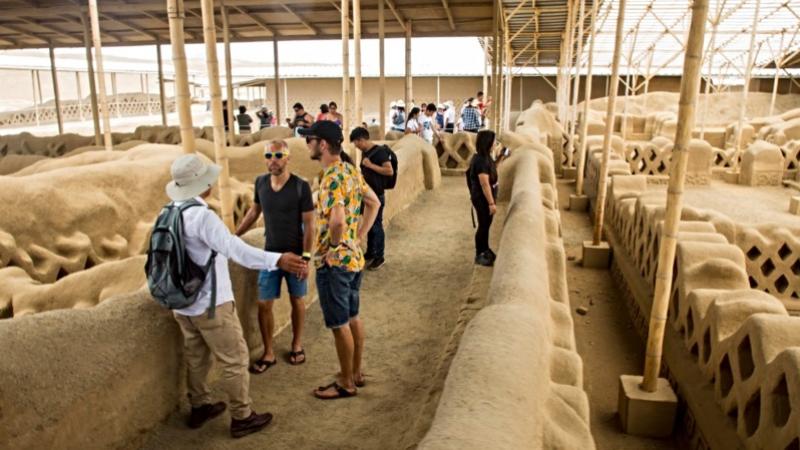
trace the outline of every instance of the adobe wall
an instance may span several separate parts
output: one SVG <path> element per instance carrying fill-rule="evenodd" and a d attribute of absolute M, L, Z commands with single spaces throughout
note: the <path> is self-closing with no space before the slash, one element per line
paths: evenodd
<path fill-rule="evenodd" d="M 566 264 L 556 197 L 552 151 L 527 135 L 506 132 L 501 135 L 502 142 L 513 149 L 513 156 L 501 165 L 498 206 L 505 214 L 505 222 L 494 225 L 502 227 L 500 243 L 488 293 L 489 305 L 480 311 L 467 326 L 449 371 L 431 428 L 420 444 L 420 449 L 485 448 L 595 448 L 590 430 L 588 400 L 583 389 L 582 361 L 576 350 L 566 282 Z"/>
<path fill-rule="evenodd" d="M 0 423 L 0 448 L 57 448 L 64 449 L 109 448 L 132 442 L 172 412 L 184 395 L 180 332 L 170 313 L 156 305 L 145 290 L 124 293 L 85 303 L 69 298 L 87 292 L 89 297 L 100 294 L 108 283 L 113 263 L 105 263 L 67 277 L 53 285 L 44 285 L 25 292 L 26 300 L 51 310 L 46 296 L 61 292 L 56 299 L 64 308 L 0 321 L 0 340 L 3 344 L 3 363 L 0 368 L 0 403 L 3 407 L 3 419 Z M 414 136 L 398 141 L 395 147 L 400 166 L 398 185 L 387 201 L 394 205 L 385 212 L 390 217 L 409 205 L 423 189 L 435 189 L 441 181 L 439 173 L 431 170 L 435 165 L 435 150 Z M 255 316 L 256 284 L 255 273 L 230 264 L 240 318 L 253 354 L 261 351 Z M 72 159 L 66 168 L 48 171 L 49 176 L 92 170 L 104 163 L 82 164 Z M 278 302 L 277 330 L 289 321 L 288 302 Z M 119 262 L 127 269 L 132 268 L 142 274 L 142 256 Z M 261 244 L 263 230 L 255 229 L 245 237 L 250 243 Z M 103 198 L 109 186 L 99 185 L 88 191 Z M 164 180 L 152 179 L 153 191 L 163 192 Z M 21 286 L 35 285 L 17 280 L 12 295 Z M 137 188 L 147 192 L 151 188 L 138 181 Z M 297 148 L 299 139 L 289 144 Z M 90 203 L 98 198 L 84 197 Z M 121 155 L 135 155 L 134 150 Z"/>

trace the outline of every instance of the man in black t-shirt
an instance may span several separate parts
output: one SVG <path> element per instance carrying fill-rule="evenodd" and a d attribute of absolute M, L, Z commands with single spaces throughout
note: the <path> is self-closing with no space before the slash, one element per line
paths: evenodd
<path fill-rule="evenodd" d="M 235 232 L 239 236 L 248 230 L 263 212 L 266 241 L 265 250 L 296 253 L 309 261 L 314 239 L 314 208 L 310 184 L 288 171 L 289 149 L 285 141 L 276 140 L 268 143 L 264 154 L 269 173 L 258 177 L 255 182 L 255 200 Z M 305 310 L 304 298 L 307 293 L 307 272 L 298 276 L 281 270 L 263 271 L 259 274 L 259 322 L 265 349 L 263 356 L 250 367 L 252 373 L 262 373 L 277 362 L 273 347 L 274 320 L 272 310 L 273 301 L 280 297 L 281 282 L 285 277 L 291 301 L 293 338 L 289 360 L 292 365 L 302 364 L 306 359 L 301 340 L 303 330 Z"/>
<path fill-rule="evenodd" d="M 350 140 L 362 153 L 361 171 L 366 182 L 379 198 L 381 204 L 375 221 L 368 233 L 368 242 L 365 258 L 367 262 L 366 266 L 367 270 L 378 270 L 385 262 L 384 256 L 385 244 L 385 233 L 383 227 L 383 213 L 385 205 L 385 182 L 395 174 L 390 160 L 391 156 L 386 147 L 374 144 L 370 139 L 368 129 L 359 126 L 350 133 Z"/>

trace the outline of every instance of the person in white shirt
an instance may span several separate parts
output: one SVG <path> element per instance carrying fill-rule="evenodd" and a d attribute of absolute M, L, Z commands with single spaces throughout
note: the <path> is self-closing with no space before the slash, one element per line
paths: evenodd
<path fill-rule="evenodd" d="M 264 251 L 246 244 L 228 230 L 220 218 L 208 207 L 192 207 L 183 212 L 184 240 L 187 255 L 198 265 L 203 265 L 209 260 L 212 250 L 218 253 L 215 260 L 215 275 L 207 276 L 194 303 L 188 307 L 172 311 L 184 337 L 184 353 L 188 369 L 188 392 L 192 409 L 188 424 L 192 428 L 198 428 L 224 411 L 227 405 L 223 402 L 211 403 L 210 389 L 207 379 L 212 363 L 212 355 L 218 360 L 221 371 L 219 386 L 227 393 L 231 406 L 231 435 L 236 438 L 261 430 L 269 424 L 272 418 L 271 413 L 257 414 L 251 408 L 251 399 L 249 395 L 249 354 L 235 306 L 228 266 L 228 258 L 249 269 L 274 270 L 278 268 L 295 274 L 307 274 L 307 264 L 300 256 L 289 253 L 282 254 Z M 172 181 L 165 186 L 167 194 L 177 205 L 193 199 L 204 205 L 222 168 L 214 164 L 206 165 L 195 153 L 178 157 L 171 166 Z M 216 287 L 215 314 L 207 314 L 211 308 L 212 286 Z"/>
<path fill-rule="evenodd" d="M 425 112 L 421 115 L 419 120 L 421 128 L 421 135 L 424 140 L 430 144 L 433 144 L 433 138 L 436 133 L 438 136 L 438 125 L 436 122 L 436 105 L 431 103 L 426 106 Z"/>
<path fill-rule="evenodd" d="M 420 108 L 415 107 L 410 110 L 408 118 L 406 122 L 405 127 L 404 134 L 413 134 L 420 135 L 421 129 L 419 121 Z"/>
<path fill-rule="evenodd" d="M 456 116 L 453 101 L 447 101 L 444 106 L 446 107 L 445 111 L 444 126 L 444 131 L 452 134 L 455 130 L 456 120 Z"/>

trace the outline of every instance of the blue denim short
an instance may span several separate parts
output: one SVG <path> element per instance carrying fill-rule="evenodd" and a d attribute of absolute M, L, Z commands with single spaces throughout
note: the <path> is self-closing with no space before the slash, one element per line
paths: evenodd
<path fill-rule="evenodd" d="M 260 271 L 258 280 L 259 292 L 259 300 L 275 300 L 280 297 L 281 289 L 281 281 L 285 278 L 290 296 L 295 297 L 305 297 L 308 289 L 307 280 L 301 280 L 294 274 L 279 269 L 274 271 Z"/>
<path fill-rule="evenodd" d="M 316 269 L 316 283 L 321 307 L 326 327 L 333 329 L 347 325 L 351 319 L 357 317 L 359 313 L 359 293 L 362 276 L 362 272 L 350 272 L 338 267 L 330 267 L 326 265 Z"/>

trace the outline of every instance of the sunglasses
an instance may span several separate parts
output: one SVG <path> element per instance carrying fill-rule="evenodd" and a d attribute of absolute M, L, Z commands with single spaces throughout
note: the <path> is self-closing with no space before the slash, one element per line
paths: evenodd
<path fill-rule="evenodd" d="M 263 154 L 266 159 L 274 159 L 272 158 L 279 160 L 283 159 L 286 156 L 288 156 L 288 154 L 281 152 L 267 152 Z"/>
<path fill-rule="evenodd" d="M 306 138 L 306 142 L 307 144 L 313 141 L 319 141 L 320 139 L 319 137 L 309 136 L 307 137 Z"/>

